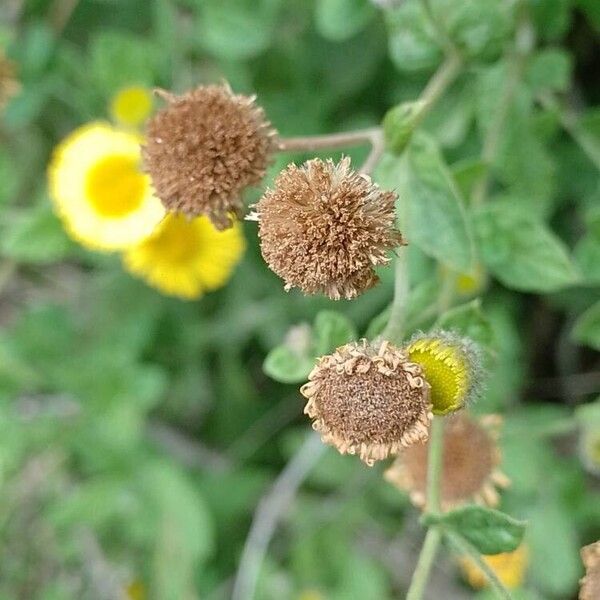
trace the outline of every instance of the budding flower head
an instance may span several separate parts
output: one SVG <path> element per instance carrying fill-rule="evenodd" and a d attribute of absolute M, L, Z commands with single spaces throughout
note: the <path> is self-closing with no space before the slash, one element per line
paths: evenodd
<path fill-rule="evenodd" d="M 600 597 L 600 540 L 592 544 L 586 546 L 581 549 L 581 555 L 586 571 L 585 575 L 580 582 L 580 587 L 579 600 L 598 600 Z"/>
<path fill-rule="evenodd" d="M 509 485 L 509 479 L 498 469 L 502 459 L 497 441 L 501 420 L 497 415 L 488 415 L 477 421 L 463 413 L 448 417 L 444 430 L 443 447 L 443 462 L 441 488 L 441 504 L 444 511 L 471 502 L 493 506 L 498 505 L 499 497 L 496 487 L 505 487 Z M 406 448 L 385 473 L 385 478 L 401 491 L 408 493 L 412 503 L 422 509 L 426 503 L 428 449 L 429 443 Z"/>
<path fill-rule="evenodd" d="M 478 397 L 482 391 L 483 368 L 483 356 L 479 346 L 471 340 L 448 331 L 439 331 L 431 333 L 420 333 L 414 336 L 407 345 L 406 350 L 410 360 L 422 366 L 425 376 L 431 387 L 431 400 L 434 414 L 443 415 L 458 410 Z"/>
<path fill-rule="evenodd" d="M 304 410 L 313 421 L 313 428 L 321 433 L 323 441 L 334 446 L 343 454 L 357 454 L 369 465 L 396 453 L 402 448 L 428 438 L 428 425 L 432 417 L 429 402 L 429 387 L 419 366 L 409 361 L 404 353 L 385 341 L 374 344 L 362 340 L 341 346 L 332 354 L 321 357 L 309 377 L 309 381 L 301 388 L 301 392 L 308 400 Z"/>
<path fill-rule="evenodd" d="M 312 159 L 301 166 L 290 165 L 277 177 L 274 188 L 268 190 L 255 207 L 255 212 L 250 218 L 258 220 L 262 254 L 269 267 L 284 280 L 286 291 L 296 286 L 306 294 L 323 293 L 335 300 L 342 298 L 351 299 L 374 285 L 379 280 L 372 267 L 389 263 L 388 251 L 403 243 L 401 235 L 395 228 L 395 193 L 382 190 L 367 177 L 351 170 L 349 157 L 336 164 L 331 160 Z"/>
<path fill-rule="evenodd" d="M 272 153 L 276 146 L 276 133 L 265 117 L 264 111 L 255 104 L 253 97 L 234 94 L 228 85 L 211 85 L 199 87 L 180 96 L 161 93 L 168 105 L 148 122 L 146 143 L 143 150 L 144 166 L 150 174 L 155 191 L 167 210 L 192 216 L 207 215 L 219 230 L 231 226 L 231 215 L 240 215 L 243 207 L 241 195 L 244 188 L 259 183 L 264 176 Z"/>

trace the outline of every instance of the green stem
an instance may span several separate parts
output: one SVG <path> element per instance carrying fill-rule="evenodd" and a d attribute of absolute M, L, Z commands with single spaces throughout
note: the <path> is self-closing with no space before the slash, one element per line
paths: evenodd
<path fill-rule="evenodd" d="M 434 526 L 428 530 L 410 586 L 405 600 L 422 600 L 427 583 L 432 565 L 438 548 L 442 538 L 440 527 Z"/>
<path fill-rule="evenodd" d="M 382 334 L 383 339 L 391 341 L 393 343 L 398 343 L 402 341 L 405 322 L 406 305 L 408 298 L 410 286 L 407 262 L 406 249 L 400 248 L 395 260 L 395 272 L 394 295 L 389 320 Z"/>
<path fill-rule="evenodd" d="M 432 514 L 440 513 L 440 485 L 442 473 L 443 455 L 443 432 L 444 422 L 442 417 L 434 417 L 431 426 L 428 457 L 427 486 L 427 511 Z M 421 600 L 425 589 L 437 550 L 442 538 L 442 531 L 437 525 L 429 527 L 419 558 L 406 599 L 411 600 Z"/>
<path fill-rule="evenodd" d="M 579 146 L 596 168 L 600 171 L 600 147 L 592 137 L 578 127 L 577 118 L 571 111 L 562 109 L 554 98 L 547 94 L 540 94 L 539 100 L 543 107 L 556 113 L 564 130 L 568 133 Z"/>
<path fill-rule="evenodd" d="M 466 556 L 470 557 L 484 574 L 490 585 L 498 597 L 504 600 L 513 600 L 511 593 L 509 591 L 499 579 L 488 563 L 483 560 L 480 553 L 466 540 L 458 532 L 449 531 L 445 532 L 447 538 L 461 556 Z"/>
<path fill-rule="evenodd" d="M 440 503 L 440 492 L 442 471 L 443 459 L 443 436 L 444 422 L 443 417 L 434 417 L 431 424 L 430 432 L 428 457 L 427 480 L 427 512 L 433 514 L 439 513 L 441 508 Z"/>

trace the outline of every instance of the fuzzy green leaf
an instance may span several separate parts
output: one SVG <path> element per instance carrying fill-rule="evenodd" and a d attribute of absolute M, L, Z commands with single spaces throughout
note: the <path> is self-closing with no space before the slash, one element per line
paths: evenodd
<path fill-rule="evenodd" d="M 340 41 L 348 39 L 363 29 L 375 14 L 375 7 L 367 0 L 318 0 L 315 9 L 315 15 L 316 27 L 320 34 L 327 39 L 334 41 Z"/>
<path fill-rule="evenodd" d="M 459 191 L 434 140 L 421 133 L 414 137 L 406 153 L 404 172 L 399 190 L 400 200 L 399 212 L 404 218 L 401 222 L 408 241 L 420 247 L 426 254 L 459 271 L 468 271 L 472 263 L 472 240 L 470 228 Z"/>
<path fill-rule="evenodd" d="M 334 350 L 338 347 L 351 341 L 356 339 L 358 335 L 354 326 L 350 320 L 344 315 L 335 311 L 326 310 L 318 313 L 315 319 L 314 326 L 314 340 L 315 354 L 318 356 L 326 354 Z"/>
<path fill-rule="evenodd" d="M 306 380 L 309 373 L 314 365 L 314 361 L 313 357 L 304 356 L 296 353 L 286 345 L 279 345 L 271 350 L 267 356 L 263 364 L 263 369 L 265 373 L 273 379 L 282 383 L 298 383 Z"/>
<path fill-rule="evenodd" d="M 481 506 L 470 505 L 446 513 L 435 520 L 445 526 L 452 528 L 473 545 L 481 554 L 490 555 L 513 551 L 521 544 L 525 531 L 526 523 L 515 519 L 499 511 Z"/>
<path fill-rule="evenodd" d="M 572 331 L 572 337 L 574 341 L 584 344 L 600 351 L 600 301 L 598 301 L 577 318 Z"/>
<path fill-rule="evenodd" d="M 499 201 L 482 208 L 475 216 L 475 227 L 483 261 L 496 278 L 509 288 L 523 291 L 540 292 L 549 292 L 558 290 L 574 284 L 579 280 L 579 275 L 563 243 L 544 223 L 525 211 L 519 210 L 513 203 Z"/>

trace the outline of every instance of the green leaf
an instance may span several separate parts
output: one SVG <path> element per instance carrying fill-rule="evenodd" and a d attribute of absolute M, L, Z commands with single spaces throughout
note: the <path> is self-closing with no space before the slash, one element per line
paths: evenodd
<path fill-rule="evenodd" d="M 600 301 L 598 301 L 578 317 L 574 325 L 571 336 L 573 340 L 580 343 L 591 347 L 600 351 Z"/>
<path fill-rule="evenodd" d="M 579 279 L 579 275 L 562 241 L 539 220 L 526 212 L 518 210 L 513 203 L 506 201 L 497 201 L 479 210 L 475 215 L 474 222 L 483 261 L 490 271 L 507 287 L 521 291 L 542 292 L 552 292 L 577 283 Z"/>
<path fill-rule="evenodd" d="M 386 11 L 390 57 L 396 67 L 401 71 L 409 72 L 434 69 L 442 60 L 442 51 L 436 39 L 435 33 L 423 9 L 422 4 L 419 0 L 407 0 L 400 7 L 394 10 Z"/>
<path fill-rule="evenodd" d="M 538 588 L 544 593 L 544 597 L 558 597 L 569 596 L 577 584 L 577 580 L 581 575 L 581 565 L 579 557 L 579 550 L 580 544 L 575 524 L 567 506 L 550 490 L 541 495 L 539 487 L 536 491 L 540 500 L 529 515 L 528 544 L 531 549 L 531 574 Z M 543 482 L 547 484 L 547 477 Z M 554 469 L 551 463 L 550 470 Z"/>
<path fill-rule="evenodd" d="M 586 282 L 593 284 L 600 284 L 600 238 L 595 234 L 589 233 L 580 239 L 574 249 L 573 254 L 576 262 L 581 271 Z"/>
<path fill-rule="evenodd" d="M 511 31 L 512 25 L 512 17 L 509 6 L 501 0 L 436 0 L 432 5 L 436 17 L 442 22 L 450 37 L 454 42 L 467 56 L 488 59 L 494 59 L 501 51 L 504 43 Z"/>
<path fill-rule="evenodd" d="M 474 187 L 488 171 L 488 166 L 485 162 L 478 158 L 467 158 L 453 164 L 451 168 L 454 179 L 463 197 L 469 197 Z"/>
<path fill-rule="evenodd" d="M 357 339 L 358 335 L 353 323 L 344 315 L 335 311 L 327 310 L 318 313 L 315 319 L 314 326 L 314 342 L 315 354 L 319 356 L 330 353 L 338 347 L 352 341 Z"/>
<path fill-rule="evenodd" d="M 402 162 L 398 163 L 382 161 L 381 171 L 390 170 L 392 176 L 398 183 L 387 187 L 398 187 L 399 203 L 400 225 L 409 243 L 413 243 L 430 256 L 459 271 L 468 271 L 472 263 L 472 238 L 470 228 L 459 191 L 434 140 L 421 132 L 414 136 Z"/>
<path fill-rule="evenodd" d="M 314 358 L 301 355 L 295 352 L 286 345 L 281 345 L 272 349 L 267 356 L 263 364 L 263 369 L 265 373 L 275 380 L 280 382 L 289 384 L 302 382 L 306 380 L 314 365 Z"/>
<path fill-rule="evenodd" d="M 62 260 L 69 252 L 73 246 L 64 232 L 61 222 L 54 214 L 49 204 L 45 203 L 21 214 L 9 227 L 3 228 L 3 235 L 0 244 L 2 252 L 20 262 L 45 264 Z"/>
<path fill-rule="evenodd" d="M 422 101 L 416 101 L 412 102 L 403 102 L 391 108 L 386 114 L 383 120 L 383 126 L 386 144 L 386 149 L 396 155 L 401 155 L 404 150 L 410 141 L 414 130 L 418 124 L 422 111 L 426 108 L 426 103 Z"/>
<path fill-rule="evenodd" d="M 438 517 L 435 517 L 435 521 L 453 529 L 473 545 L 481 554 L 488 555 L 514 551 L 521 544 L 525 531 L 526 523 L 515 519 L 499 511 L 481 506 L 469 505 L 446 513 Z"/>
<path fill-rule="evenodd" d="M 566 91 L 569 85 L 571 74 L 572 64 L 571 57 L 566 51 L 552 48 L 548 48 L 539 51 L 533 55 L 528 66 L 526 74 L 527 81 L 534 92 L 538 92 L 546 90 L 557 91 Z"/>
<path fill-rule="evenodd" d="M 240 60 L 252 58 L 263 52 L 270 45 L 275 29 L 280 9 L 282 4 L 281 0 L 206 0 L 201 7 L 201 14 L 198 20 L 199 28 L 199 41 L 205 49 L 221 58 L 229 60 Z"/>
<path fill-rule="evenodd" d="M 594 401 L 580 406 L 575 409 L 575 416 L 578 422 L 584 427 L 592 427 L 594 428 L 600 426 L 600 397 Z"/>
<path fill-rule="evenodd" d="M 444 313 L 440 318 L 438 323 L 439 327 L 446 329 L 453 329 L 489 348 L 493 342 L 493 331 L 490 322 L 485 316 L 481 308 L 481 303 L 480 299 L 475 299 L 469 302 L 451 309 Z"/>
<path fill-rule="evenodd" d="M 350 38 L 364 28 L 375 14 L 375 7 L 367 0 L 319 0 L 315 6 L 315 15 L 316 27 L 320 34 L 327 39 L 334 41 L 341 41 Z"/>

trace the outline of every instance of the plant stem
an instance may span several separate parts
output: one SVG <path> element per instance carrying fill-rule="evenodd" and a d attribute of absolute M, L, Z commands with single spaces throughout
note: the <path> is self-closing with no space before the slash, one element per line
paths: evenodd
<path fill-rule="evenodd" d="M 417 565 L 414 572 L 410 587 L 405 600 L 422 600 L 427 583 L 430 571 L 438 548 L 442 538 L 442 533 L 439 527 L 433 525 L 427 532 Z"/>
<path fill-rule="evenodd" d="M 600 171 L 600 147 L 592 137 L 578 127 L 577 118 L 571 111 L 561 109 L 556 100 L 551 96 L 547 94 L 541 94 L 538 98 L 543 107 L 556 112 L 562 127 L 573 139 L 579 146 L 596 168 Z"/>
<path fill-rule="evenodd" d="M 371 144 L 371 151 L 367 158 L 361 167 L 360 172 L 367 174 L 371 172 L 379 160 L 385 149 L 385 143 L 382 129 L 379 127 L 368 128 L 368 129 L 332 134 L 286 138 L 279 139 L 279 151 L 315 151 L 325 149 L 345 148 L 351 146 L 361 145 L 367 143 Z"/>
<path fill-rule="evenodd" d="M 442 471 L 443 445 L 443 438 L 444 422 L 443 417 L 434 417 L 431 424 L 429 444 L 427 478 L 427 512 L 433 514 L 440 513 L 440 492 Z"/>
<path fill-rule="evenodd" d="M 406 306 L 409 294 L 410 285 L 407 264 L 406 250 L 400 248 L 395 259 L 395 272 L 394 295 L 390 315 L 386 326 L 381 335 L 385 339 L 395 343 L 401 342 L 404 330 Z"/>
<path fill-rule="evenodd" d="M 272 537 L 279 521 L 289 508 L 301 484 L 315 465 L 325 450 L 325 446 L 321 441 L 320 436 L 314 432 L 310 432 L 302 445 L 280 474 L 271 488 L 259 503 L 243 550 L 235 580 L 232 595 L 232 600 L 250 600 L 254 598 L 256 585 L 262 563 Z"/>
<path fill-rule="evenodd" d="M 436 514 L 440 512 L 440 486 L 442 473 L 443 443 L 443 434 L 444 424 L 443 417 L 434 417 L 431 425 L 428 458 L 427 483 L 427 513 Z M 421 600 L 424 592 L 438 547 L 442 539 L 442 531 L 438 525 L 432 525 L 428 530 L 411 583 L 406 600 Z"/>
<path fill-rule="evenodd" d="M 453 531 L 445 531 L 446 536 L 461 556 L 469 556 L 475 562 L 478 567 L 484 574 L 497 596 L 504 600 L 513 600 L 511 594 L 499 579 L 488 563 L 483 560 L 480 553 L 466 540 L 458 533 Z"/>

